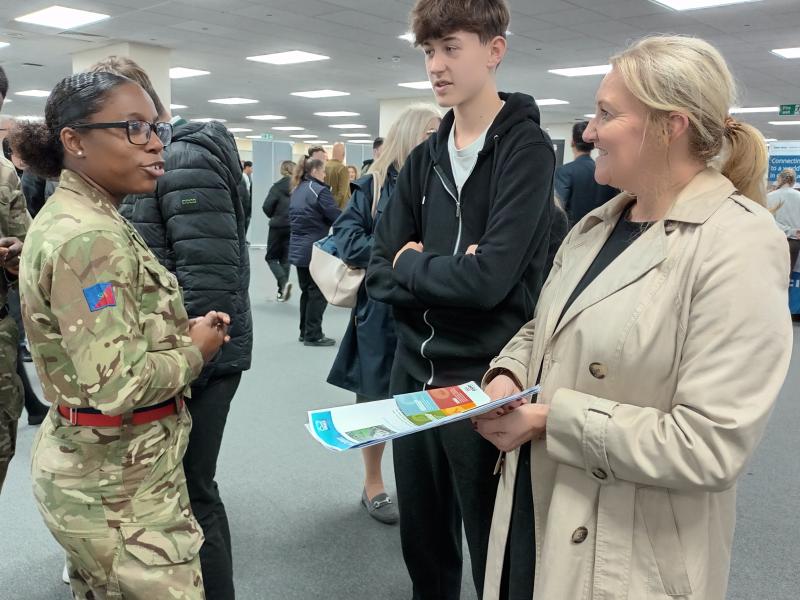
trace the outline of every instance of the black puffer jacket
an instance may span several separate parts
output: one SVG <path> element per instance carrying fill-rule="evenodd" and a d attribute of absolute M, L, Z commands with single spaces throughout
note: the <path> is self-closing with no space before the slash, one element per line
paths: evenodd
<path fill-rule="evenodd" d="M 250 276 L 249 257 L 245 239 L 246 229 L 245 200 L 248 196 L 234 139 L 220 122 L 183 124 L 175 127 L 173 142 L 165 151 L 165 174 L 159 179 L 155 196 L 128 196 L 119 211 L 131 221 L 162 264 L 175 274 L 183 290 L 185 306 L 190 317 L 202 316 L 212 309 L 229 313 L 232 321 L 230 332 L 231 340 L 205 369 L 196 383 L 202 384 L 211 377 L 239 372 L 249 369 L 251 363 L 253 330 L 248 291 Z"/>

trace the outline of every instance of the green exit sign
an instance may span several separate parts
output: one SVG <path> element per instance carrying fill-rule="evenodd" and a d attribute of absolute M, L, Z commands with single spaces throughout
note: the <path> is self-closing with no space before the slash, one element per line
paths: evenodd
<path fill-rule="evenodd" d="M 265 134 L 261 134 L 261 138 L 260 139 L 269 141 L 273 140 L 273 134 L 269 133 L 263 133 Z"/>
<path fill-rule="evenodd" d="M 779 116 L 793 116 L 800 115 L 800 104 L 785 104 L 780 106 Z"/>

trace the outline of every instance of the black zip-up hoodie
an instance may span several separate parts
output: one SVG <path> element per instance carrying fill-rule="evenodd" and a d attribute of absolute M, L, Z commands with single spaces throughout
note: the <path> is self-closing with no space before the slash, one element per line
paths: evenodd
<path fill-rule="evenodd" d="M 455 118 L 452 110 L 445 116 L 437 133 L 413 151 L 398 177 L 396 190 L 376 231 L 372 257 L 367 274 L 367 290 L 372 299 L 393 304 L 399 341 L 396 366 L 423 385 L 437 387 L 473 380 L 479 381 L 491 361 L 524 324 L 531 320 L 545 278 L 552 215 L 555 156 L 551 140 L 541 128 L 538 107 L 528 94 L 500 94 L 505 104 L 488 131 L 484 148 L 479 153 L 476 165 L 459 194 L 454 183 L 447 142 Z M 393 267 L 396 253 L 409 241 L 422 242 L 423 252 L 405 251 Z M 471 244 L 478 244 L 477 255 L 464 254 Z"/>

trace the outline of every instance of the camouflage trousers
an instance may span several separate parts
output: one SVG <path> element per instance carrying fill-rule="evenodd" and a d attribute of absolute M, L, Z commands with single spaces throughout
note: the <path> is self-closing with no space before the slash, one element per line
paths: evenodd
<path fill-rule="evenodd" d="M 1 492 L 9 464 L 15 453 L 17 433 L 17 423 L 22 413 L 23 401 L 22 383 L 16 371 L 19 335 L 16 324 L 11 316 L 7 316 L 0 321 L 0 490 Z"/>
<path fill-rule="evenodd" d="M 32 476 L 35 498 L 46 525 L 67 554 L 67 563 L 74 597 L 78 600 L 153 600 L 165 598 L 180 600 L 203 600 L 205 596 L 198 553 L 205 537 L 191 510 L 182 464 L 192 420 L 185 407 L 181 413 L 148 424 L 98 428 L 73 426 L 52 409 L 35 439 L 32 461 Z"/>

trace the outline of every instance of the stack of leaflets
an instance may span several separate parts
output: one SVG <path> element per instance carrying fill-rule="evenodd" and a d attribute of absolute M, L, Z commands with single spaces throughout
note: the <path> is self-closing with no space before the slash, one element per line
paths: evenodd
<path fill-rule="evenodd" d="M 362 448 L 417 432 L 481 415 L 520 399 L 535 395 L 539 392 L 539 386 L 529 388 L 515 395 L 492 401 L 475 382 L 469 382 L 462 385 L 399 395 L 391 399 L 350 405 L 308 412 L 308 421 L 306 427 L 314 439 L 330 450 L 339 451 Z"/>

